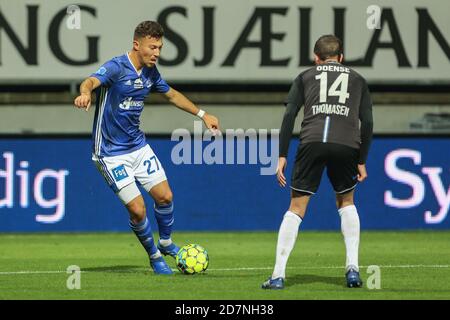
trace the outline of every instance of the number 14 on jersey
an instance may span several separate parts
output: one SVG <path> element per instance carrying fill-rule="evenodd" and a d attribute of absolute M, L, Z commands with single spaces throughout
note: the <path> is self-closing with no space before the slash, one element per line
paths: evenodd
<path fill-rule="evenodd" d="M 323 72 L 315 76 L 315 79 L 320 80 L 320 103 L 324 103 L 327 102 L 327 96 L 339 96 L 339 103 L 344 104 L 350 95 L 348 92 L 348 82 L 349 74 L 345 73 L 341 73 L 332 84 L 328 90 L 328 72 Z M 338 90 L 339 86 L 341 88 Z"/>

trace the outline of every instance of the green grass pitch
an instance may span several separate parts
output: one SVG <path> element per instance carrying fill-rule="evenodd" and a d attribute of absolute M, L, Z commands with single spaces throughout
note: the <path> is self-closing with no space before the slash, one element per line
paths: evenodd
<path fill-rule="evenodd" d="M 361 274 L 365 287 L 358 289 L 349 289 L 345 287 L 343 266 L 345 261 L 343 240 L 340 232 L 309 232 L 301 231 L 288 263 L 286 289 L 279 291 L 267 291 L 260 289 L 261 284 L 271 273 L 273 267 L 277 234 L 273 232 L 207 232 L 192 233 L 178 232 L 173 236 L 177 244 L 199 243 L 209 251 L 210 265 L 206 273 L 190 276 L 177 272 L 171 276 L 155 276 L 149 268 L 145 252 L 132 233 L 40 234 L 0 234 L 0 299 L 165 299 L 176 300 L 229 299 L 233 300 L 300 299 L 450 299 L 450 231 L 418 232 L 362 232 L 360 247 Z M 66 271 L 69 265 L 77 265 L 81 268 L 80 289 L 68 290 L 66 284 L 69 275 Z M 367 280 L 371 275 L 366 272 L 369 265 L 379 265 L 381 289 L 370 289 L 366 287 Z M 169 264 L 175 269 L 174 259 L 167 257 Z"/>

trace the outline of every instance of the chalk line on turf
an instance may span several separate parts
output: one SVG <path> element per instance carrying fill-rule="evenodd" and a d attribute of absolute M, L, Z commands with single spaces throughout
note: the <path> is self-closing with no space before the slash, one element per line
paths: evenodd
<path fill-rule="evenodd" d="M 40 271 L 36 270 L 24 270 L 22 271 L 0 271 L 0 275 L 17 275 L 40 274 L 50 274 L 69 273 L 65 270 L 53 270 L 48 271 L 44 270 Z M 377 265 L 381 268 L 410 268 L 414 269 L 427 268 L 450 268 L 450 265 L 426 265 L 420 264 L 418 265 Z M 216 268 L 208 269 L 208 272 L 225 271 L 247 271 L 268 270 L 272 270 L 274 267 L 238 267 L 236 268 Z M 150 268 L 135 269 L 128 271 L 105 270 L 93 271 L 94 270 L 85 271 L 81 268 L 80 272 L 85 273 L 100 273 L 104 272 L 121 273 L 134 273 L 140 271 L 148 271 Z M 307 266 L 301 267 L 287 267 L 287 269 L 344 269 L 344 266 L 323 266 L 319 267 Z M 360 269 L 364 269 L 369 266 L 360 266 Z M 178 269 L 173 269 L 171 270 L 175 271 Z"/>

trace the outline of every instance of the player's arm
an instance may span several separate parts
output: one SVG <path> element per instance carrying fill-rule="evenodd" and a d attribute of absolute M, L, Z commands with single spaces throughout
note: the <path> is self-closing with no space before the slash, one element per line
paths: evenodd
<path fill-rule="evenodd" d="M 164 95 L 170 102 L 180 109 L 185 111 L 191 114 L 199 116 L 204 121 L 206 128 L 214 130 L 219 130 L 219 122 L 216 117 L 201 110 L 192 102 L 186 97 L 182 94 L 176 90 L 171 87 Z"/>
<path fill-rule="evenodd" d="M 94 90 L 101 85 L 101 84 L 100 80 L 95 77 L 89 77 L 82 82 L 80 86 L 80 95 L 76 97 L 74 101 L 74 105 L 79 108 L 84 108 L 86 112 L 87 111 L 89 110 L 91 103 L 91 98 L 93 89 Z"/>
<path fill-rule="evenodd" d="M 303 94 L 303 87 L 301 77 L 297 77 L 297 78 L 292 85 L 289 92 L 285 103 L 286 105 L 286 109 L 284 114 L 279 137 L 279 159 L 276 173 L 279 184 L 283 187 L 286 185 L 286 179 L 284 175 L 284 171 L 287 165 L 287 157 L 289 146 L 290 141 L 292 137 L 292 134 L 295 123 L 295 120 L 300 109 L 303 104 L 304 99 Z"/>
<path fill-rule="evenodd" d="M 369 150 L 372 139 L 373 133 L 373 125 L 372 102 L 368 88 L 366 83 L 365 85 L 361 99 L 359 118 L 361 123 L 360 130 L 361 140 L 359 161 L 358 164 L 358 169 L 359 173 L 358 177 L 358 181 L 361 182 L 367 178 L 367 172 L 365 164 L 367 160 Z"/>

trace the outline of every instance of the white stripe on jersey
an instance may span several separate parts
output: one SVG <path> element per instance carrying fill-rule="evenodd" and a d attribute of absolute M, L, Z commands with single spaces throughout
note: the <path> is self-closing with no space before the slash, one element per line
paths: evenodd
<path fill-rule="evenodd" d="M 96 155 L 100 155 L 101 146 L 102 138 L 101 126 L 103 118 L 103 114 L 107 98 L 108 92 L 107 88 L 102 87 L 101 89 L 100 96 L 100 109 L 98 114 L 96 130 L 95 145 L 95 153 Z"/>
<path fill-rule="evenodd" d="M 99 137 L 99 132 L 101 129 L 101 125 L 102 115 L 101 117 L 103 103 L 104 93 L 104 88 L 102 87 L 100 88 L 99 101 L 99 109 L 97 115 L 97 120 L 95 132 L 95 136 L 94 143 L 95 149 L 94 151 L 95 155 L 99 155 L 98 149 L 99 149 L 98 143 Z"/>
<path fill-rule="evenodd" d="M 330 120 L 330 116 L 327 116 L 325 120 L 325 122 L 323 134 L 323 141 L 321 142 L 325 143 L 327 142 L 329 126 Z"/>

